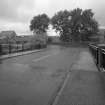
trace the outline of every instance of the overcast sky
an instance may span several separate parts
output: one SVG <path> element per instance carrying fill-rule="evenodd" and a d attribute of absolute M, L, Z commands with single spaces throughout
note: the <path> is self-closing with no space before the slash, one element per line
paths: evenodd
<path fill-rule="evenodd" d="M 67 9 L 67 10 L 71 10 L 75 8 L 79 7 L 83 9 L 92 9 L 95 14 L 95 17 L 96 19 L 99 23 L 100 27 L 105 27 L 105 0 L 0 0 L 0 31 L 5 30 L 15 30 L 17 34 L 30 34 L 29 27 L 30 21 L 33 17 L 34 16 L 42 13 L 46 13 L 49 17 L 52 17 L 57 11 Z"/>

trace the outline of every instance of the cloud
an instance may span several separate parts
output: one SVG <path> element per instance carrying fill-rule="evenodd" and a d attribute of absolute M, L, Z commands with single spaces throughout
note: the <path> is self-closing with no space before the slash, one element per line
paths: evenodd
<path fill-rule="evenodd" d="M 105 8 L 105 1 L 103 0 L 0 0 L 0 30 L 12 29 L 16 30 L 17 33 L 30 33 L 29 28 L 30 20 L 35 16 L 39 14 L 45 13 L 49 15 L 48 16 L 52 17 L 57 11 L 64 10 L 64 9 L 71 10 L 75 8 L 79 7 L 83 9 L 88 9 L 86 8 L 92 9 L 95 14 L 95 17 L 98 21 L 100 25 L 101 26 L 105 26 L 105 16 L 104 12 Z"/>
<path fill-rule="evenodd" d="M 28 23 L 16 22 L 8 22 L 8 25 L 6 21 L 1 21 L 0 19 L 0 30 L 4 31 L 7 30 L 13 30 L 19 35 L 23 34 L 21 35 L 27 34 L 25 35 L 29 34 L 28 35 L 32 34 L 32 32 L 30 32 L 29 25 Z"/>
<path fill-rule="evenodd" d="M 13 18 L 17 17 L 16 16 L 15 8 L 17 7 L 14 8 L 14 5 L 12 4 L 11 3 L 9 0 L 0 0 L 0 18 L 6 19 L 11 18 L 15 17 Z"/>
<path fill-rule="evenodd" d="M 35 3 L 35 0 L 0 0 L 0 28 L 1 32 L 3 30 L 15 30 L 18 34 L 22 34 L 25 33 L 30 34 L 29 25 L 30 21 L 33 16 L 34 11 L 33 13 L 35 6 L 34 7 Z"/>
<path fill-rule="evenodd" d="M 98 21 L 100 26 L 105 26 L 105 13 L 104 15 L 105 7 L 105 1 L 103 0 L 91 0 L 89 4 L 91 5 L 88 7 L 92 8 L 94 13 L 95 13 L 95 17 Z"/>
<path fill-rule="evenodd" d="M 10 21 L 22 21 L 27 20 L 27 19 L 31 13 L 31 9 L 32 11 L 34 7 L 34 1 L 32 0 L 0 0 L 0 19 Z"/>

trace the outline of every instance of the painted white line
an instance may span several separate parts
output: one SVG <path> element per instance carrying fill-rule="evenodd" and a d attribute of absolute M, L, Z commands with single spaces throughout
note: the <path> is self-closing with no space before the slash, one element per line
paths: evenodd
<path fill-rule="evenodd" d="M 66 79 L 65 79 L 63 84 L 55 99 L 53 103 L 50 105 L 57 105 L 57 104 L 62 93 L 64 89 L 67 84 L 68 81 L 70 77 L 70 72 L 68 72 Z"/>
<path fill-rule="evenodd" d="M 36 62 L 44 59 L 54 55 L 56 55 L 60 52 L 56 52 L 56 53 L 51 54 L 41 57 L 37 59 L 33 60 L 33 62 Z"/>
<path fill-rule="evenodd" d="M 72 80 L 72 76 L 70 79 L 70 76 L 72 68 L 75 62 L 73 63 L 72 63 L 70 68 L 71 68 L 68 72 L 66 77 L 63 83 L 61 88 L 57 94 L 52 104 L 51 102 L 51 105 L 57 105 L 58 101 L 59 101 L 60 97 L 62 94 L 64 90 L 64 89 L 66 86 L 69 80 L 69 78 L 71 82 Z"/>

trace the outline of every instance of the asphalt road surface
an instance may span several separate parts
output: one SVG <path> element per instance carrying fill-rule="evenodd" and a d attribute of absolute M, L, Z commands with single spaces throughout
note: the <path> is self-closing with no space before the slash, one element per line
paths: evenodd
<path fill-rule="evenodd" d="M 78 59 L 78 56 L 81 50 L 85 50 L 84 49 L 76 48 L 69 48 L 58 46 L 49 46 L 47 49 L 41 52 L 34 53 L 26 55 L 15 57 L 7 59 L 1 61 L 0 68 L 0 105 L 48 105 L 52 101 L 58 90 L 61 85 L 74 62 Z"/>

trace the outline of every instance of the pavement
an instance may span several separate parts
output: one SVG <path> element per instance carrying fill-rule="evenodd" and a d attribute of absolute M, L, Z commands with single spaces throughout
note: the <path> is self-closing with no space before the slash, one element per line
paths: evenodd
<path fill-rule="evenodd" d="M 99 72 L 89 51 L 82 51 L 79 56 L 78 60 L 75 62 L 70 70 L 70 71 L 65 81 L 52 104 L 50 105 L 105 105 L 105 73 L 103 72 Z"/>

